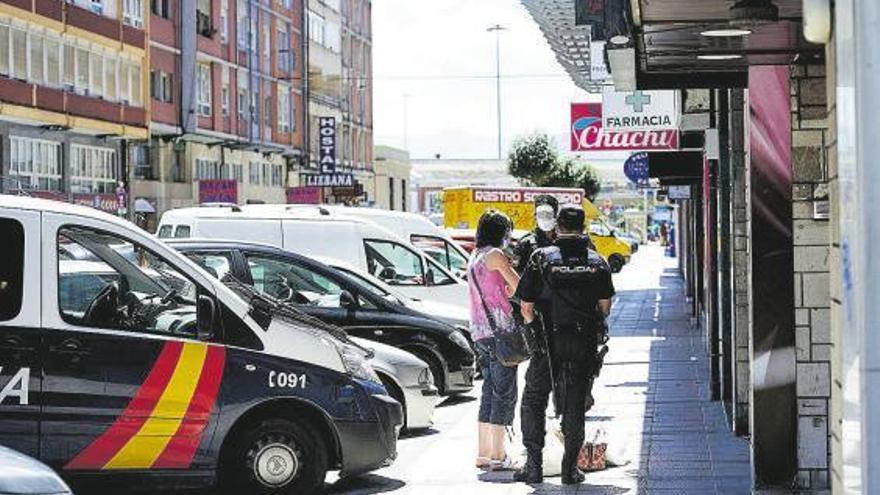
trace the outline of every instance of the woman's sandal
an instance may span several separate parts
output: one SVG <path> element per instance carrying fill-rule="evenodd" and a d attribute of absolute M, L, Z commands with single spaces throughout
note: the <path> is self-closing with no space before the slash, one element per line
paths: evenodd
<path fill-rule="evenodd" d="M 480 456 L 476 458 L 476 463 L 475 467 L 482 470 L 491 470 L 492 466 L 492 458 Z"/>
<path fill-rule="evenodd" d="M 491 469 L 494 471 L 514 471 L 520 468 L 518 464 L 507 454 L 503 460 L 499 460 L 491 459 Z"/>

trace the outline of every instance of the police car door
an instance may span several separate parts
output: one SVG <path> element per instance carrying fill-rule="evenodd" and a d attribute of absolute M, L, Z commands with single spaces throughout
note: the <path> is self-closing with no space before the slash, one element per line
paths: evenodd
<path fill-rule="evenodd" d="M 46 463 L 68 471 L 140 470 L 189 467 L 207 430 L 224 366 L 224 348 L 210 345 L 196 339 L 197 306 L 202 306 L 202 291 L 189 277 L 154 252 L 129 239 L 130 234 L 114 225 L 45 213 L 44 228 L 44 319 L 51 328 L 46 330 L 44 376 L 44 412 L 41 427 L 41 447 Z"/>
<path fill-rule="evenodd" d="M 3 248 L 3 254 L 0 258 L 0 444 L 36 457 L 38 456 L 38 425 L 40 400 L 41 372 L 39 358 L 39 345 L 42 334 L 40 312 L 40 213 L 35 211 L 6 209 L 0 208 L 0 244 Z"/>

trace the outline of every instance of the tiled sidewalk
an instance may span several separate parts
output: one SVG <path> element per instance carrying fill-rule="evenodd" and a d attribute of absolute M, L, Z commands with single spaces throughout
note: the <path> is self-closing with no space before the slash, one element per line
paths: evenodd
<path fill-rule="evenodd" d="M 634 462 L 628 472 L 638 480 L 639 493 L 714 493 L 725 494 L 750 493 L 751 484 L 748 446 L 745 440 L 737 437 L 731 432 L 720 404 L 709 400 L 709 371 L 704 342 L 698 329 L 691 326 L 681 279 L 672 268 L 672 260 L 660 257 L 659 249 L 649 247 L 637 263 L 625 270 L 616 282 L 619 290 L 610 324 L 612 331 L 612 350 L 597 391 L 597 406 L 590 415 L 610 419 L 616 438 L 629 437 L 626 442 Z"/>

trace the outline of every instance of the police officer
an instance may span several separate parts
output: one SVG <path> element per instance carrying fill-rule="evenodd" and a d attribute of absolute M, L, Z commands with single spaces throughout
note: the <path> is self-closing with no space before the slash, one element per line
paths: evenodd
<path fill-rule="evenodd" d="M 559 203 L 555 197 L 547 194 L 542 194 L 535 197 L 535 215 L 536 225 L 535 229 L 520 239 L 514 252 L 515 258 L 515 270 L 521 275 L 524 271 L 535 250 L 551 245 L 555 237 L 556 218 L 558 213 Z"/>
<path fill-rule="evenodd" d="M 526 384 L 522 400 L 521 420 L 523 439 L 527 452 L 527 464 L 514 476 L 517 481 L 539 483 L 543 481 L 543 455 L 546 409 L 550 392 L 554 390 L 556 412 L 562 414 L 562 428 L 565 439 L 565 451 L 562 462 L 562 483 L 567 484 L 581 483 L 584 477 L 577 468 L 577 457 L 584 440 L 584 425 L 587 399 L 600 358 L 597 353 L 600 336 L 605 330 L 604 319 L 609 314 L 614 291 L 609 264 L 592 248 L 589 238 L 584 234 L 585 214 L 579 205 L 565 205 L 559 212 L 556 228 L 556 238 L 551 246 L 538 249 L 532 256 L 519 285 L 517 293 L 521 300 L 521 310 L 526 322 L 537 332 L 542 331 L 535 309 L 545 307 L 550 309 L 543 319 L 543 334 L 546 338 L 548 357 L 532 359 L 526 375 Z"/>

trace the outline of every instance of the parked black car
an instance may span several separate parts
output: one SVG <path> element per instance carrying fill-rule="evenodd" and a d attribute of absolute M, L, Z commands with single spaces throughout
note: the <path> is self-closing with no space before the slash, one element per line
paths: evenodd
<path fill-rule="evenodd" d="M 294 304 L 305 313 L 343 328 L 351 335 L 391 345 L 410 352 L 430 365 L 434 378 L 434 382 L 441 394 L 446 395 L 467 392 L 473 388 L 475 356 L 465 332 L 440 321 L 377 295 L 373 289 L 335 269 L 317 261 L 275 247 L 253 243 L 217 240 L 193 240 L 167 241 L 175 248 L 209 271 L 221 278 L 228 274 L 280 300 Z"/>

